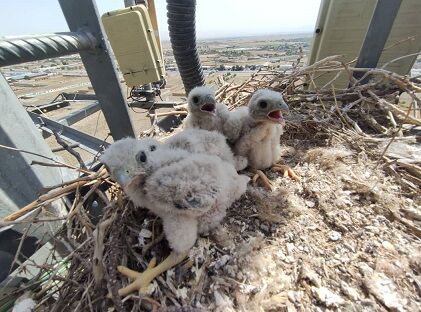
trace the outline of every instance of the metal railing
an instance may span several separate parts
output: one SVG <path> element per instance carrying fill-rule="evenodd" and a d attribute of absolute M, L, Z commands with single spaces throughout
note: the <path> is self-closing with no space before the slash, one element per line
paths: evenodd
<path fill-rule="evenodd" d="M 117 67 L 112 54 L 112 50 L 105 34 L 95 2 L 91 0 L 58 0 L 71 32 L 10 38 L 0 40 L 0 67 L 72 54 L 79 53 L 99 102 L 112 136 L 115 140 L 130 136 L 135 137 L 134 130 L 125 95 L 118 74 Z"/>
<path fill-rule="evenodd" d="M 89 33 L 81 31 L 83 32 L 71 32 L 42 35 L 16 37 L 0 40 L 0 67 L 13 65 L 28 62 L 63 56 L 97 48 L 98 43 L 95 37 Z"/>

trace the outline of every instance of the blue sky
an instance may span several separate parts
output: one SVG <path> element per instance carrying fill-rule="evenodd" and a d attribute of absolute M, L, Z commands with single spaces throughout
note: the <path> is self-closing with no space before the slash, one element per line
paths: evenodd
<path fill-rule="evenodd" d="M 204 38 L 289 33 L 308 32 L 313 30 L 321 0 L 197 0 L 197 12 L 196 21 L 198 38 Z M 0 0 L 0 36 L 24 35 L 64 31 L 68 31 L 68 29 L 57 0 Z M 168 39 L 168 34 L 166 20 L 166 0 L 155 0 L 160 28 L 160 32 L 163 39 Z M 124 0 L 96 0 L 99 12 L 102 13 L 124 7 Z"/>

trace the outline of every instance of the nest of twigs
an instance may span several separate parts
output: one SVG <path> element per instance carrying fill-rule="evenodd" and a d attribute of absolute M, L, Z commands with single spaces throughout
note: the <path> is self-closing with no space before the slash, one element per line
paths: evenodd
<path fill-rule="evenodd" d="M 291 72 L 259 71 L 242 84 L 221 80 L 216 97 L 232 109 L 245 104 L 253 92 L 261 87 L 281 91 L 290 107 L 285 133 L 280 140 L 285 150 L 284 160 L 303 178 L 299 184 L 267 171 L 275 190 L 271 193 L 258 185 L 251 186 L 245 196 L 232 206 L 222 227 L 209 237 L 199 239 L 187 260 L 154 281 L 148 294 L 133 294 L 123 298 L 118 297 L 117 290 L 129 282 L 115 270 L 121 263 L 140 272 L 154 255 L 161 261 L 169 252 L 162 231 L 160 220 L 145 209 L 133 207 L 116 184 L 110 181 L 104 169 L 94 172 L 83 169 L 84 177 L 53 189 L 28 206 L 24 211 L 39 209 L 48 211 L 48 203 L 74 192 L 62 229 L 54 241 L 49 262 L 41 266 L 41 272 L 22 289 L 13 293 L 17 297 L 25 290 L 30 289 L 40 311 L 151 311 L 171 309 L 233 311 L 282 311 L 331 309 L 368 310 L 420 310 L 421 301 L 420 210 L 421 166 L 419 140 L 421 120 L 416 117 L 421 103 L 416 93 L 421 91 L 421 82 L 380 69 L 369 70 L 355 69 L 330 57 L 308 67 L 297 67 Z M 106 206 L 101 215 L 93 217 L 92 196 Z M 340 89 L 334 87 L 340 72 L 350 78 L 348 87 Z M 405 109 L 398 105 L 399 97 L 405 91 L 411 100 Z M 326 74 L 332 75 L 329 83 L 318 87 L 317 79 Z M 359 82 L 351 76 L 355 70 L 366 72 Z M 31 223 L 45 225 L 49 221 L 32 218 Z M 24 271 L 31 263 L 25 262 L 19 269 Z M 19 222 L 9 218 L 4 223 Z M 111 299 L 106 298 L 107 293 L 112 293 Z"/>

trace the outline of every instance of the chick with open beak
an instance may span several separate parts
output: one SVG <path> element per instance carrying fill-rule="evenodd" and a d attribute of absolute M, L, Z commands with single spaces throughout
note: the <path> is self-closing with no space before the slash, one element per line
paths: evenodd
<path fill-rule="evenodd" d="M 289 107 L 285 102 L 281 94 L 277 92 L 270 90 L 266 89 L 262 89 L 255 92 L 249 102 L 248 105 L 249 114 L 255 123 L 259 123 L 263 124 L 269 122 L 273 123 L 278 124 L 282 127 L 286 126 L 285 125 L 285 121 L 283 117 L 283 113 L 287 114 L 289 111 Z M 283 129 L 279 128 L 281 131 Z"/>
<path fill-rule="evenodd" d="M 191 90 L 188 96 L 188 114 L 184 122 L 184 128 L 198 128 L 211 131 L 223 132 L 223 123 L 227 120 L 229 113 L 228 108 L 223 104 L 216 101 L 214 92 L 211 88 L 204 86 L 200 86 Z"/>
<path fill-rule="evenodd" d="M 289 176 L 295 180 L 300 179 L 288 166 L 277 164 L 280 160 L 281 156 L 280 137 L 283 132 L 285 121 L 283 115 L 289 112 L 289 108 L 280 93 L 266 89 L 262 89 L 255 92 L 251 98 L 247 106 L 234 111 L 234 117 L 229 120 L 225 126 L 233 135 L 234 145 L 234 154 L 247 157 L 249 166 L 256 171 L 256 177 L 260 177 L 265 181 L 265 185 L 269 187 L 270 184 L 267 178 L 261 170 L 272 167 L 275 171 L 279 171 L 283 172 L 285 176 Z"/>
<path fill-rule="evenodd" d="M 197 96 L 193 96 L 192 100 L 194 104 L 199 104 L 200 108 L 200 111 L 206 114 L 207 113 L 209 113 L 213 115 L 216 115 L 216 103 L 215 99 L 212 95 L 208 94 L 203 98 L 202 99 Z"/>

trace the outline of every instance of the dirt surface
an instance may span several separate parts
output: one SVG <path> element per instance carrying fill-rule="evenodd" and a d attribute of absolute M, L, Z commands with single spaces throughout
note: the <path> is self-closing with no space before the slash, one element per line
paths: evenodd
<path fill-rule="evenodd" d="M 284 146 L 285 160 L 301 178 L 301 182 L 295 182 L 270 171 L 266 172 L 276 188 L 272 193 L 259 186 L 250 186 L 246 194 L 232 206 L 222 226 L 207 237 L 201 237 L 190 253 L 190 261 L 158 278 L 151 290 L 150 296 L 162 305 L 180 305 L 213 311 L 419 311 L 421 307 L 421 242 L 414 232 L 393 216 L 397 211 L 411 213 L 420 217 L 420 199 L 412 200 L 403 195 L 399 186 L 388 177 L 363 153 L 358 153 L 342 145 L 319 147 L 304 146 L 299 142 L 291 142 Z M 131 234 L 129 240 L 147 243 L 142 233 L 153 230 L 150 223 L 146 221 Z M 159 244 L 151 254 L 161 254 L 163 249 Z M 148 305 L 143 305 L 141 310 L 148 309 Z"/>
<path fill-rule="evenodd" d="M 210 269 L 211 275 L 205 274 L 208 295 L 215 300 L 207 302 L 215 309 L 222 311 L 320 311 L 325 309 L 351 311 L 420 311 L 420 276 L 421 246 L 418 238 L 393 217 L 392 211 L 413 211 L 420 204 L 402 196 L 398 187 L 378 169 L 372 161 L 341 146 L 305 149 L 289 147 L 294 156 L 285 158 L 289 164 L 299 163 L 294 169 L 302 179 L 300 183 L 269 173 L 276 186 L 274 193 L 251 187 L 246 195 L 230 210 L 220 243 L 201 241 L 205 246 L 212 246 Z"/>

